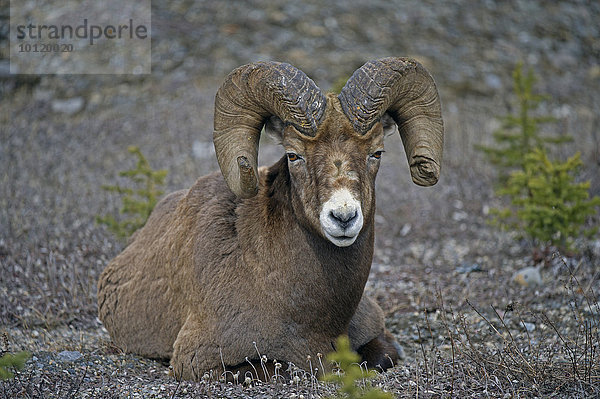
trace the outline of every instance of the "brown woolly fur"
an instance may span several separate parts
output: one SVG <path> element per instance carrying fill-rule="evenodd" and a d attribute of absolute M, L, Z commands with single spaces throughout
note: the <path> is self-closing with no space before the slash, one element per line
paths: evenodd
<path fill-rule="evenodd" d="M 353 347 L 371 367 L 389 368 L 400 357 L 401 351 L 392 335 L 384 328 L 383 313 L 377 304 L 362 295 L 372 262 L 374 242 L 375 181 L 383 148 L 384 126 L 378 121 L 364 134 L 357 133 L 344 113 L 337 97 L 328 94 L 324 112 L 314 136 L 304 134 L 282 118 L 282 128 L 276 131 L 287 154 L 271 167 L 257 169 L 257 195 L 235 195 L 219 172 L 201 177 L 192 188 L 170 194 L 158 204 L 145 226 L 137 232 L 129 246 L 110 262 L 101 276 L 98 287 L 99 316 L 116 344 L 127 351 L 150 357 L 169 358 L 177 378 L 199 380 L 206 371 L 246 371 L 250 363 L 262 365 L 261 356 L 302 367 L 306 365 L 306 357 L 331 352 L 338 336 L 348 333 Z M 324 218 L 342 232 L 350 222 L 361 221 L 351 243 L 345 243 L 347 235 L 330 237 L 322 222 Z M 349 207 L 348 203 L 359 204 L 349 217 L 335 211 Z M 340 204 L 330 212 L 326 204 Z M 237 163 L 244 167 L 245 159 Z"/>

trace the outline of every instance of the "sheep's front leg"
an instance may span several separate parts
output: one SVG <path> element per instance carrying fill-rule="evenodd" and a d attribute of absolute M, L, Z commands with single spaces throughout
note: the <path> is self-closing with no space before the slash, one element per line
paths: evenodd
<path fill-rule="evenodd" d="M 386 328 L 384 330 L 380 335 L 361 347 L 357 349 L 357 353 L 362 357 L 362 361 L 366 361 L 367 367 L 382 370 L 380 369 L 386 370 L 396 365 L 401 360 L 405 357 L 402 349 L 391 333 Z"/>
<path fill-rule="evenodd" d="M 174 375 L 178 379 L 199 381 L 207 370 L 213 370 L 220 374 L 219 348 L 211 339 L 211 331 L 207 331 L 205 321 L 198 315 L 193 313 L 188 316 L 177 337 L 173 346 L 173 355 L 170 362 L 173 368 Z"/>
<path fill-rule="evenodd" d="M 363 295 L 356 311 L 350 323 L 348 333 L 351 343 L 353 349 L 361 356 L 363 361 L 366 361 L 369 368 L 387 369 L 394 366 L 400 360 L 404 357 L 403 350 L 389 331 L 385 328 L 383 311 L 374 301 Z"/>

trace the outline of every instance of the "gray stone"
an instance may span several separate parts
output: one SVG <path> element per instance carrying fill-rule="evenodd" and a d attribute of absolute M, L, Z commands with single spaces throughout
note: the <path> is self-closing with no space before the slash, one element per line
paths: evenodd
<path fill-rule="evenodd" d="M 536 325 L 534 323 L 524 322 L 523 321 L 523 325 L 527 332 L 532 332 L 536 329 Z"/>
<path fill-rule="evenodd" d="M 520 285 L 525 287 L 538 285 L 542 285 L 542 280 L 540 272 L 538 268 L 534 267 L 526 267 L 516 272 L 513 276 L 513 280 Z"/>
<path fill-rule="evenodd" d="M 83 97 L 76 97 L 68 99 L 54 99 L 51 105 L 53 111 L 63 113 L 69 115 L 73 115 L 77 113 L 83 109 L 85 103 Z"/>
<path fill-rule="evenodd" d="M 74 362 L 82 358 L 83 354 L 78 351 L 63 351 L 57 354 L 58 360 L 59 360 L 63 362 Z"/>

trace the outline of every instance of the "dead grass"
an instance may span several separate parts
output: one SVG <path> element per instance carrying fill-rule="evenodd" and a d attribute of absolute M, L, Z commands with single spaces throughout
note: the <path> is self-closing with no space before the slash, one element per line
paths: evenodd
<path fill-rule="evenodd" d="M 414 319 L 417 335 L 414 345 L 408 349 L 408 360 L 376 378 L 374 384 L 400 398 L 488 397 L 495 398 L 556 397 L 588 398 L 600 395 L 600 345 L 599 296 L 593 287 L 598 283 L 584 274 L 589 270 L 571 267 L 562 259 L 563 271 L 560 283 L 563 288 L 555 303 L 565 304 L 558 309 L 531 307 L 513 301 L 502 308 L 492 305 L 485 306 L 466 301 L 466 306 L 456 310 L 437 290 L 435 310 L 423 309 Z M 335 387 L 316 381 L 315 374 L 316 360 L 303 366 L 290 368 L 289 380 L 279 377 L 270 383 L 259 382 L 259 365 L 237 380 L 242 384 L 225 383 L 217 374 L 208 374 L 198 383 L 178 381 L 170 376 L 166 365 L 115 351 L 108 341 L 95 349 L 80 347 L 86 358 L 75 364 L 63 364 L 47 359 L 49 369 L 31 364 L 13 380 L 0 383 L 0 397 L 42 398 L 51 395 L 58 397 L 116 397 L 126 392 L 132 397 L 147 397 L 150 391 L 139 384 L 145 380 L 155 396 L 169 398 L 199 396 L 256 397 L 267 395 L 309 398 L 332 394 Z"/>
<path fill-rule="evenodd" d="M 483 310 L 467 300 L 470 309 L 457 311 L 444 305 L 443 297 L 439 295 L 435 330 L 441 335 L 435 337 L 432 331 L 431 313 L 424 312 L 423 320 L 430 337 L 426 345 L 419 332 L 420 346 L 420 355 L 414 365 L 415 375 L 407 387 L 412 387 L 412 393 L 402 397 L 594 397 L 600 394 L 600 322 L 598 316 L 598 296 L 590 286 L 582 286 L 573 270 L 564 263 L 568 277 L 564 283 L 563 302 L 570 305 L 566 314 L 542 310 L 533 310 L 514 302 L 501 311 L 492 305 Z"/>

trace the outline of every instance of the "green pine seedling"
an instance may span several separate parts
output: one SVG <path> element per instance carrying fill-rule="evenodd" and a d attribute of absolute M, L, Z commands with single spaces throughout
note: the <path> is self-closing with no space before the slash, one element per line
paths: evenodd
<path fill-rule="evenodd" d="M 514 92 L 517 98 L 516 113 L 499 118 L 502 123 L 501 128 L 493 133 L 495 144 L 491 146 L 476 146 L 479 150 L 483 151 L 489 161 L 498 168 L 500 185 L 504 183 L 512 170 L 523 170 L 525 155 L 537 148 L 546 148 L 546 144 L 558 144 L 572 141 L 571 136 L 550 137 L 540 134 L 540 125 L 557 121 L 551 116 L 544 115 L 534 116 L 541 102 L 545 100 L 547 96 L 534 94 L 533 87 L 537 80 L 532 69 L 528 69 L 527 73 L 523 73 L 523 63 L 518 63 L 513 72 L 513 80 Z"/>
<path fill-rule="evenodd" d="M 493 211 L 495 215 L 493 222 L 501 227 L 523 231 L 539 245 L 544 246 L 550 244 L 565 250 L 572 250 L 573 239 L 582 235 L 590 236 L 598 232 L 598 227 L 585 230 L 584 225 L 588 217 L 597 214 L 596 207 L 600 206 L 600 197 L 589 197 L 590 182 L 576 183 L 575 176 L 582 163 L 579 152 L 565 162 L 551 161 L 543 149 L 538 148 L 525 155 L 522 169 L 510 174 L 505 186 L 498 190 L 498 194 L 509 196 L 512 207 Z"/>
<path fill-rule="evenodd" d="M 24 369 L 26 361 L 32 356 L 28 352 L 24 351 L 14 354 L 8 353 L 4 355 L 0 358 L 0 380 L 7 380 L 13 378 L 14 374 L 12 370 L 16 370 L 20 371 Z"/>
<path fill-rule="evenodd" d="M 123 171 L 119 173 L 120 176 L 129 178 L 137 188 L 122 187 L 118 185 L 110 185 L 101 187 L 107 191 L 117 193 L 122 195 L 122 206 L 119 213 L 125 217 L 118 219 L 111 215 L 99 216 L 96 219 L 98 223 L 103 224 L 120 239 L 125 239 L 133 234 L 134 232 L 145 224 L 152 210 L 164 192 L 158 188 L 163 184 L 168 172 L 165 170 L 153 170 L 139 148 L 135 146 L 129 146 L 128 151 L 136 156 L 137 160 L 135 168 Z"/>
<path fill-rule="evenodd" d="M 495 145 L 491 147 L 479 146 L 490 162 L 496 166 L 498 171 L 498 186 L 494 189 L 499 196 L 507 196 L 510 201 L 510 206 L 503 209 L 491 209 L 493 217 L 492 223 L 504 229 L 513 229 L 520 232 L 539 247 L 553 245 L 565 250 L 573 250 L 572 246 L 574 239 L 584 234 L 593 234 L 597 229 L 583 229 L 588 217 L 595 214 L 595 208 L 600 200 L 596 198 L 589 198 L 589 182 L 576 183 L 576 174 L 582 163 L 578 153 L 564 162 L 550 160 L 546 152 L 548 144 L 560 144 L 572 140 L 571 136 L 550 137 L 540 134 L 540 125 L 556 121 L 551 116 L 534 116 L 545 96 L 534 94 L 533 89 L 536 78 L 531 68 L 524 74 L 522 63 L 518 63 L 513 73 L 514 90 L 517 100 L 518 112 L 501 118 L 502 128 L 494 133 Z"/>
<path fill-rule="evenodd" d="M 360 382 L 373 378 L 375 375 L 375 371 L 364 370 L 359 366 L 360 356 L 351 350 L 350 342 L 347 336 L 340 336 L 336 342 L 336 351 L 327 355 L 327 360 L 332 363 L 338 365 L 339 373 L 330 373 L 323 376 L 323 381 L 332 382 L 339 384 L 338 393 L 335 398 L 362 399 L 393 399 L 391 394 L 370 386 L 363 388 L 359 386 Z"/>

